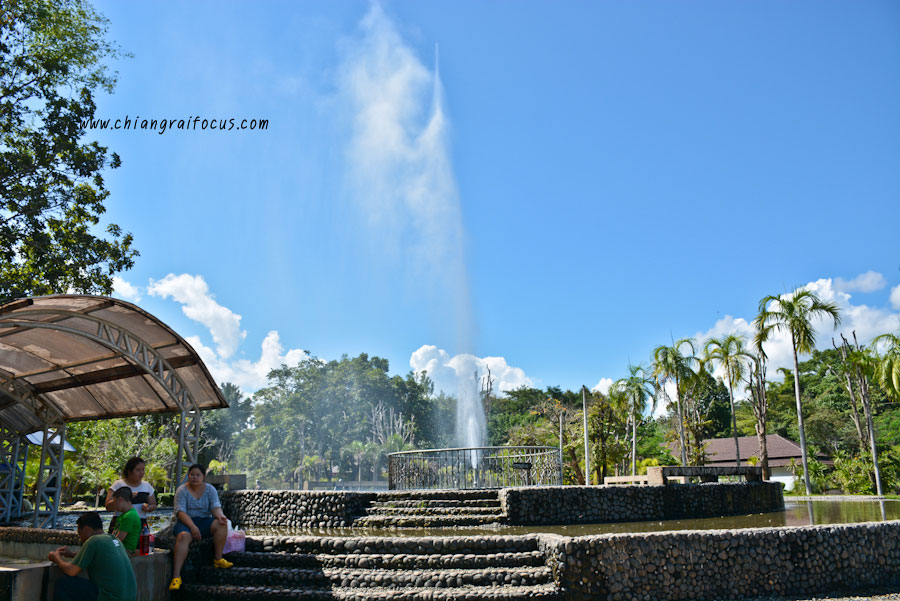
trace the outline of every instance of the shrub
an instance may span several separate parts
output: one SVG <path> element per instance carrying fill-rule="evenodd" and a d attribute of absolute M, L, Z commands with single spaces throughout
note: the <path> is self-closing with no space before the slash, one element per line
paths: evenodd
<path fill-rule="evenodd" d="M 174 502 L 174 493 L 159 493 L 156 495 L 157 501 L 159 506 L 168 507 L 172 507 Z"/>

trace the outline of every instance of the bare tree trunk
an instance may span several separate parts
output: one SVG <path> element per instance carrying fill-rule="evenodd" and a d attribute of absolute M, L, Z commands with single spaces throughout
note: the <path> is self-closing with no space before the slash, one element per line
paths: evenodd
<path fill-rule="evenodd" d="M 799 432 L 804 480 L 807 495 L 812 495 L 812 490 L 808 467 L 808 456 L 806 444 L 805 431 L 800 394 L 799 370 L 798 357 L 796 347 L 796 343 L 792 332 L 792 342 L 794 369 L 795 391 L 795 397 L 798 416 L 798 426 Z"/>
<path fill-rule="evenodd" d="M 736 455 L 736 466 L 740 468 L 741 462 L 738 435 L 736 424 L 736 417 L 734 401 L 733 385 L 731 376 L 729 374 L 729 394 L 731 410 L 732 424 L 733 433 Z"/>
<path fill-rule="evenodd" d="M 844 343 L 840 348 L 842 363 L 844 367 L 845 375 L 845 385 L 849 394 L 852 408 L 851 417 L 857 432 L 861 456 L 865 454 L 868 441 L 861 424 L 857 398 L 852 383 L 849 363 L 847 353 L 847 340 L 842 336 Z M 835 349 L 838 349 L 832 337 L 832 342 Z"/>
<path fill-rule="evenodd" d="M 686 442 L 684 430 L 684 418 L 681 401 L 680 384 L 679 380 L 676 376 L 676 405 L 678 417 L 678 423 L 681 452 L 681 461 L 682 467 L 687 467 L 687 457 Z"/>
<path fill-rule="evenodd" d="M 635 477 L 636 471 L 636 418 L 635 414 L 634 407 L 632 407 L 632 413 L 631 417 L 632 421 L 632 440 L 631 475 Z"/>
<path fill-rule="evenodd" d="M 871 405 L 867 378 L 857 364 L 856 371 L 861 393 L 860 395 L 866 417 L 874 470 L 877 496 L 883 496 L 882 484 L 876 446 L 876 438 L 872 416 Z M 853 333 L 854 341 L 857 347 L 857 352 L 861 351 L 854 329 Z"/>
<path fill-rule="evenodd" d="M 767 423 L 767 403 L 765 387 L 765 359 L 759 354 L 754 364 L 755 372 L 752 368 L 749 377 L 749 383 L 752 401 L 751 405 L 756 419 L 755 429 L 758 441 L 760 460 L 763 471 L 763 479 L 768 479 L 770 475 L 768 461 L 767 441 L 766 437 Z"/>

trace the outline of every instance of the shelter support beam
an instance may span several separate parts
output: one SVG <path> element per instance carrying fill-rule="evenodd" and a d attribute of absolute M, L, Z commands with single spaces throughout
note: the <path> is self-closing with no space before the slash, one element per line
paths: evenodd
<path fill-rule="evenodd" d="M 192 410 L 180 412 L 178 431 L 178 448 L 173 482 L 179 485 L 186 480 L 186 474 L 184 473 L 185 463 L 189 466 L 197 462 L 199 458 L 200 428 L 200 412 L 196 407 Z"/>
<path fill-rule="evenodd" d="M 37 481 L 37 493 L 34 508 L 33 527 L 55 527 L 62 489 L 63 467 L 63 460 L 66 428 L 64 422 L 60 419 L 56 424 L 46 424 L 43 433 L 42 448 Z M 41 512 L 42 504 L 47 514 L 42 517 Z"/>
<path fill-rule="evenodd" d="M 17 432 L 10 428 L 0 425 L 0 522 L 7 522 L 20 516 L 24 484 L 24 465 L 27 454 L 27 444 Z"/>

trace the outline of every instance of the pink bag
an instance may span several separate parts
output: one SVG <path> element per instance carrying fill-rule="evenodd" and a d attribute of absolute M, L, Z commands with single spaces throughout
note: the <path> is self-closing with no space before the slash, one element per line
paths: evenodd
<path fill-rule="evenodd" d="M 233 530 L 231 521 L 229 519 L 228 524 L 228 531 L 226 540 L 223 551 L 223 554 L 227 554 L 233 552 L 245 552 L 245 532 L 240 530 Z"/>

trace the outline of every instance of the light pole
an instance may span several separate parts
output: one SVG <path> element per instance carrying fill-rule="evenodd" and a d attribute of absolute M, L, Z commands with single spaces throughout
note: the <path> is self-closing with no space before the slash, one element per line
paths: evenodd
<path fill-rule="evenodd" d="M 583 400 L 583 422 L 584 440 L 585 462 L 585 484 L 590 486 L 590 452 L 588 434 L 588 423 L 586 399 L 586 394 L 587 390 L 586 386 L 582 386 Z"/>
<path fill-rule="evenodd" d="M 560 477 L 559 481 L 561 486 L 563 483 L 563 472 L 564 474 L 563 465 L 563 428 L 564 420 L 565 408 L 561 408 L 559 414 L 559 465 Z"/>

